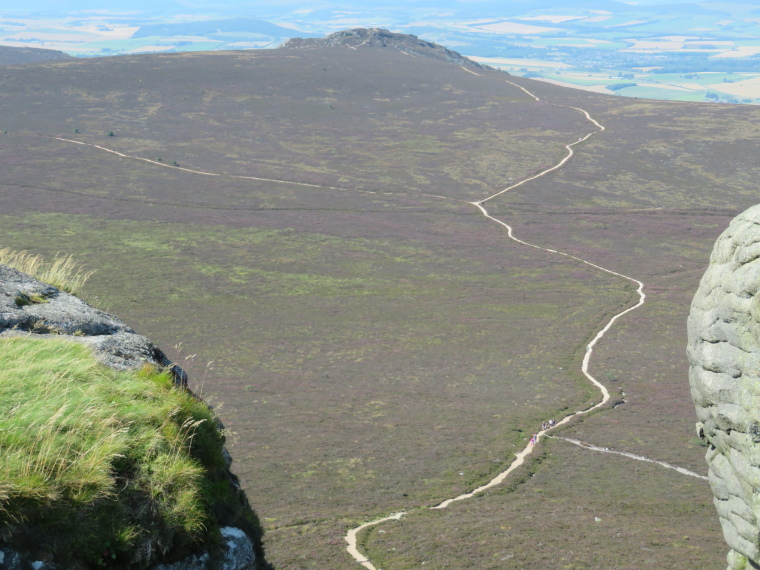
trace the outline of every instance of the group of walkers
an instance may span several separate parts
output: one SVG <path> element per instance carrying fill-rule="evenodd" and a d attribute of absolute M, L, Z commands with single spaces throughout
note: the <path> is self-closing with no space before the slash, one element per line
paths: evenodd
<path fill-rule="evenodd" d="M 557 425 L 555 419 L 551 419 L 547 422 L 543 422 L 541 427 L 543 432 Z M 532 434 L 530 441 L 530 445 L 535 445 L 538 440 L 538 434 Z"/>
<path fill-rule="evenodd" d="M 545 431 L 555 426 L 556 424 L 555 419 L 551 419 L 547 422 L 543 422 L 542 425 L 542 431 Z"/>

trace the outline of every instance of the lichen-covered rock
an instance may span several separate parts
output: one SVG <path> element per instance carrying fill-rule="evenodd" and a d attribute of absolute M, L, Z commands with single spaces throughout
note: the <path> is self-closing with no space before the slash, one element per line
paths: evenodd
<path fill-rule="evenodd" d="M 688 343 L 687 352 L 690 364 L 690 385 L 699 420 L 697 433 L 709 446 L 706 458 L 709 465 L 709 477 L 724 536 L 731 550 L 728 556 L 729 570 L 760 568 L 760 323 L 760 204 L 739 215 L 717 241 L 712 253 L 709 267 L 703 277 L 692 304 L 688 324 Z"/>
<path fill-rule="evenodd" d="M 22 556 L 10 549 L 0 547 L 0 568 L 7 570 L 23 570 L 24 568 Z"/>
<path fill-rule="evenodd" d="M 92 346 L 97 357 L 103 364 L 121 370 L 135 368 L 146 362 L 171 370 L 177 384 L 187 386 L 187 375 L 182 368 L 172 363 L 160 349 L 146 337 L 138 334 L 115 316 L 96 309 L 80 299 L 12 268 L 0 264 L 0 336 L 20 333 L 69 335 L 74 339 Z"/>

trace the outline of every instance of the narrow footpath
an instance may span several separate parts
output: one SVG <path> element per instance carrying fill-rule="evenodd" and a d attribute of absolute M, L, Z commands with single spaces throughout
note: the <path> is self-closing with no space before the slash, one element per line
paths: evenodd
<path fill-rule="evenodd" d="M 96 144 L 58 137 L 48 137 L 56 140 L 94 148 L 121 157 L 149 163 L 153 165 L 205 176 L 214 177 L 224 177 L 236 179 L 272 182 L 283 184 L 290 184 L 300 186 L 338 190 L 346 190 L 338 187 L 278 179 L 265 178 L 241 175 L 234 175 L 217 173 L 193 169 L 133 155 L 128 155 Z"/>
<path fill-rule="evenodd" d="M 586 346 L 585 354 L 582 362 L 581 371 L 590 382 L 600 390 L 601 398 L 598 403 L 586 409 L 569 414 L 552 426 L 537 433 L 536 442 L 549 434 L 549 432 L 579 416 L 590 412 L 606 404 L 611 397 L 607 388 L 589 373 L 589 364 L 595 346 L 619 318 L 640 307 L 645 303 L 644 284 L 637 279 L 603 267 L 571 254 L 533 244 L 515 237 L 513 229 L 510 225 L 492 216 L 486 208 L 488 202 L 512 190 L 529 182 L 545 176 L 563 167 L 574 155 L 574 147 L 586 141 L 593 136 L 604 131 L 605 127 L 598 122 L 585 110 L 575 107 L 568 107 L 582 113 L 596 128 L 577 141 L 564 146 L 568 152 L 557 164 L 495 193 L 482 200 L 468 203 L 477 208 L 486 219 L 506 228 L 508 237 L 516 243 L 548 253 L 572 259 L 635 284 L 637 288 L 638 303 L 614 315 Z M 515 454 L 515 458 L 507 468 L 485 484 L 467 493 L 445 500 L 435 506 L 415 508 L 414 512 L 445 509 L 452 503 L 468 499 L 502 483 L 512 472 L 523 464 L 525 460 L 534 450 L 535 446 L 533 442 L 529 442 L 524 449 Z M 399 520 L 411 511 L 403 511 L 386 517 L 365 523 L 349 531 L 345 537 L 348 544 L 347 551 L 355 560 L 368 570 L 378 570 L 365 555 L 360 552 L 357 546 L 357 535 L 365 529 L 392 520 Z M 603 451 L 657 464 L 686 475 L 702 478 L 700 475 L 679 467 L 624 452 L 618 452 L 583 444 L 574 440 L 563 438 L 556 438 L 597 451 Z M 536 101 L 541 101 L 537 96 L 520 85 L 507 81 L 507 83 L 519 88 Z M 425 196 L 443 199 L 451 199 L 446 197 L 429 194 Z"/>

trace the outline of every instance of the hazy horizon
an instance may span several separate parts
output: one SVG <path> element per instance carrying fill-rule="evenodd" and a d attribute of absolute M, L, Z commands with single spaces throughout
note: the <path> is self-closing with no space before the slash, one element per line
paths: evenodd
<path fill-rule="evenodd" d="M 395 7 L 412 11 L 416 8 L 430 7 L 442 9 L 457 9 L 465 13 L 468 6 L 474 11 L 480 8 L 492 7 L 499 12 L 508 12 L 516 8 L 523 9 L 533 7 L 542 9 L 583 8 L 602 8 L 604 4 L 611 5 L 651 6 L 681 4 L 694 4 L 707 9 L 718 9 L 731 5 L 755 5 L 751 0 L 735 0 L 731 2 L 700 2 L 692 0 L 646 0 L 628 1 L 606 0 L 588 0 L 580 2 L 565 0 L 516 0 L 506 3 L 496 0 L 407 0 L 402 2 L 398 0 L 389 0 L 370 2 L 339 1 L 332 3 L 321 1 L 306 2 L 302 0 L 263 0 L 255 2 L 248 0 L 229 0 L 222 2 L 207 0 L 112 0 L 106 3 L 99 0 L 58 1 L 54 0 L 34 0 L 14 6 L 6 6 L 0 11 L 0 15 L 13 14 L 31 14 L 42 11 L 63 15 L 94 11 L 110 12 L 121 11 L 133 14 L 166 12 L 191 14 L 201 12 L 219 13 L 239 10 L 248 13 L 274 8 L 289 12 L 293 9 L 312 10 L 329 9 L 352 10 L 383 9 Z"/>

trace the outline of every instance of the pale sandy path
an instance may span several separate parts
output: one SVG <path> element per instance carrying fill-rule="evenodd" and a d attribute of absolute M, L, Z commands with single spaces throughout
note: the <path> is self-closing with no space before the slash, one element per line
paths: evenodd
<path fill-rule="evenodd" d="M 362 565 L 371 570 L 377 570 L 369 561 L 357 548 L 357 534 L 366 527 L 373 526 L 391 520 L 398 520 L 408 512 L 404 511 L 387 517 L 366 523 L 349 531 L 346 537 L 346 540 L 349 544 L 347 550 L 352 557 Z"/>
<path fill-rule="evenodd" d="M 588 368 L 594 347 L 619 318 L 643 305 L 647 296 L 643 292 L 644 284 L 636 279 L 603 267 L 578 257 L 567 253 L 533 244 L 515 237 L 511 226 L 489 214 L 484 205 L 489 201 L 511 190 L 538 178 L 542 177 L 564 166 L 574 155 L 573 147 L 584 142 L 594 135 L 605 130 L 605 127 L 592 118 L 588 112 L 580 108 L 570 107 L 582 113 L 597 129 L 573 143 L 564 146 L 569 153 L 555 165 L 493 194 L 482 200 L 469 203 L 478 208 L 484 217 L 506 228 L 508 237 L 519 244 L 552 254 L 561 255 L 636 284 L 639 299 L 636 304 L 614 315 L 587 345 L 582 364 L 581 369 L 586 378 L 600 390 L 602 398 L 598 403 L 588 408 L 568 415 L 551 427 L 536 434 L 538 440 L 554 429 L 581 415 L 586 414 L 606 404 L 610 398 L 609 392 L 605 386 L 590 374 Z M 415 511 L 428 509 L 435 510 L 443 509 L 455 502 L 471 498 L 502 483 L 508 475 L 524 463 L 525 459 L 534 450 L 534 445 L 529 442 L 525 448 L 515 454 L 515 458 L 507 468 L 488 482 L 472 491 L 444 501 L 432 507 L 418 507 Z M 398 520 L 410 511 L 406 511 L 365 523 L 349 531 L 345 538 L 348 544 L 347 550 L 352 557 L 368 570 L 379 570 L 357 549 L 357 535 L 361 530 L 391 520 Z M 646 460 L 689 475 L 701 477 L 687 470 L 630 454 L 625 455 L 635 459 Z M 519 88 L 535 100 L 540 101 L 538 97 L 523 87 L 511 82 L 506 82 Z M 443 199 L 451 198 L 429 194 L 423 195 Z M 622 455 L 626 452 L 616 452 Z"/>
<path fill-rule="evenodd" d="M 506 81 L 506 83 L 507 83 L 514 86 L 518 88 L 524 92 L 536 101 L 540 101 L 540 98 L 525 88 L 515 83 L 510 81 Z"/>
<path fill-rule="evenodd" d="M 574 154 L 573 147 L 584 142 L 596 134 L 605 130 L 605 127 L 592 118 L 588 112 L 582 109 L 575 107 L 568 107 L 580 112 L 592 123 L 596 126 L 597 130 L 593 131 L 585 136 L 578 139 L 577 141 L 564 146 L 569 153 L 555 165 L 542 171 L 535 175 L 522 180 L 478 202 L 473 202 L 474 205 L 480 205 L 509 191 L 561 168 L 571 159 Z M 523 87 L 507 80 L 507 83 L 519 88 L 537 101 L 541 100 L 532 93 Z M 510 232 L 510 238 L 515 239 L 511 234 Z M 525 244 L 525 242 L 519 242 Z"/>
<path fill-rule="evenodd" d="M 575 439 L 556 436 L 547 436 L 552 438 L 570 443 L 589 450 L 605 453 L 615 454 L 636 460 L 651 463 L 676 471 L 681 474 L 708 481 L 708 477 L 694 472 L 684 468 L 673 465 L 663 461 L 655 460 L 642 456 L 622 451 L 613 450 L 606 447 L 595 446 Z"/>
<path fill-rule="evenodd" d="M 196 169 L 192 169 L 165 163 L 133 155 L 126 154 L 96 144 L 58 137 L 49 137 L 56 140 L 94 148 L 121 157 L 140 161 L 152 164 L 158 166 L 210 177 L 222 177 L 238 179 L 271 182 L 317 188 L 345 191 L 345 188 L 301 182 L 297 182 L 279 179 L 274 179 L 258 177 L 215 173 Z M 372 193 L 377 193 L 370 191 L 366 191 Z"/>
<path fill-rule="evenodd" d="M 463 66 L 460 66 L 463 70 L 467 72 L 477 76 L 482 77 L 482 75 L 470 70 Z"/>

